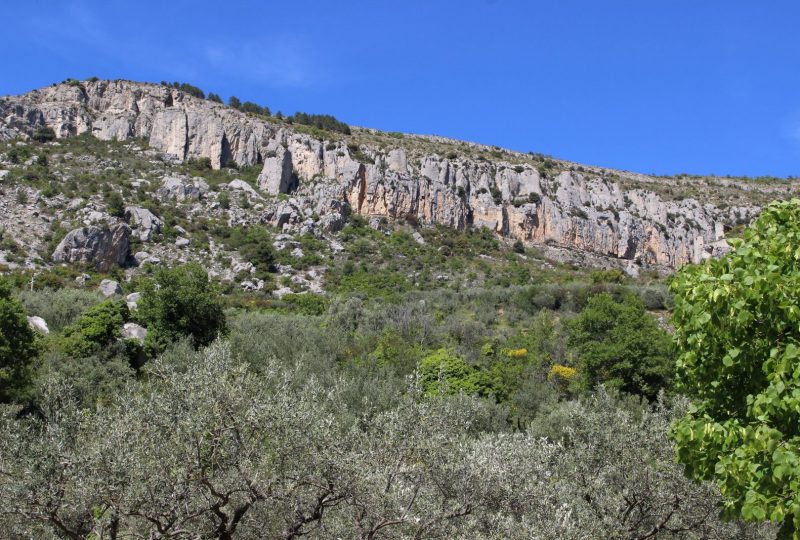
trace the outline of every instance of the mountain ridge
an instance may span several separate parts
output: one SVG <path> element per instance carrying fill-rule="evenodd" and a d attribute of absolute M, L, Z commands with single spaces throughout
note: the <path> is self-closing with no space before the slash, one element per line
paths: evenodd
<path fill-rule="evenodd" d="M 270 203 L 253 219 L 289 231 L 335 232 L 341 228 L 350 213 L 444 225 L 460 229 L 486 227 L 502 238 L 552 250 L 584 254 L 591 264 L 623 267 L 633 274 L 641 268 L 671 269 L 726 252 L 725 233 L 750 221 L 767 201 L 797 192 L 797 181 L 763 182 L 721 178 L 661 178 L 585 165 L 436 136 L 389 133 L 354 126 L 351 136 L 287 123 L 278 119 L 252 115 L 160 84 L 102 80 L 64 83 L 0 99 L 0 138 L 29 137 L 39 128 L 50 127 L 58 138 L 89 132 L 100 140 L 144 138 L 149 146 L 180 161 L 207 159 L 213 170 L 229 165 L 261 167 L 257 185 Z"/>

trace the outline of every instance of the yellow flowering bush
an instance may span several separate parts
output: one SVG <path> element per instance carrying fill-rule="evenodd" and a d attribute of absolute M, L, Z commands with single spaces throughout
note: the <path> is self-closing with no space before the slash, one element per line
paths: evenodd
<path fill-rule="evenodd" d="M 547 380 L 550 381 L 554 380 L 557 382 L 562 382 L 567 383 L 573 379 L 578 374 L 578 370 L 575 369 L 568 366 L 563 366 L 560 364 L 553 364 L 553 366 L 547 374 Z"/>
<path fill-rule="evenodd" d="M 510 349 L 506 351 L 506 356 L 510 358 L 519 358 L 527 356 L 528 352 L 527 348 L 520 348 L 518 349 Z"/>

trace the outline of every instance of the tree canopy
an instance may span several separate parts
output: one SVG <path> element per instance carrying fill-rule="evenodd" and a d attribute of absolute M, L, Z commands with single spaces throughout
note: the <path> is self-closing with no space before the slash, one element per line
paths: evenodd
<path fill-rule="evenodd" d="M 800 539 L 800 199 L 771 204 L 745 232 L 743 239 L 730 241 L 734 250 L 721 260 L 710 259 L 701 265 L 684 267 L 674 280 L 676 340 L 680 350 L 677 366 L 679 388 L 694 400 L 694 406 L 673 428 L 679 462 L 685 464 L 687 474 L 696 479 L 715 479 L 726 499 L 725 513 L 752 521 L 768 520 L 782 525 L 780 537 Z"/>
<path fill-rule="evenodd" d="M 30 379 L 31 362 L 37 356 L 37 348 L 35 340 L 35 335 L 28 323 L 26 314 L 20 301 L 12 296 L 10 286 L 4 281 L 0 280 L 0 403 L 18 397 L 20 393 L 24 391 Z"/>
<path fill-rule="evenodd" d="M 619 301 L 607 293 L 591 296 L 585 309 L 568 324 L 570 330 L 569 343 L 578 354 L 578 369 L 586 385 L 593 387 L 600 383 L 633 394 L 641 395 L 653 399 L 661 389 L 670 386 L 674 362 L 669 335 L 659 327 L 655 320 L 648 314 L 642 301 L 634 295 L 626 295 Z"/>
<path fill-rule="evenodd" d="M 151 354 L 162 351 L 168 344 L 184 337 L 190 337 L 195 347 L 207 345 L 226 331 L 226 321 L 224 312 L 218 298 L 219 293 L 216 287 L 209 282 L 206 272 L 200 264 L 193 263 L 171 268 L 165 268 L 158 271 L 153 279 L 145 284 L 137 315 L 146 324 L 148 331 L 145 344 L 146 350 Z"/>

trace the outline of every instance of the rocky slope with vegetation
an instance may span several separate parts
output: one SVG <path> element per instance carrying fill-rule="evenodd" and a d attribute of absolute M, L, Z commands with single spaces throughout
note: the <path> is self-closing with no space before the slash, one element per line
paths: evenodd
<path fill-rule="evenodd" d="M 348 128 L 348 133 L 295 124 L 265 114 L 269 109 L 254 107 L 259 114 L 244 112 L 168 85 L 94 80 L 59 84 L 0 100 L 0 134 L 6 138 L 33 135 L 38 128 L 51 128 L 58 138 L 89 133 L 101 140 L 143 139 L 155 150 L 180 162 L 200 159 L 216 170 L 228 166 L 257 167 L 261 170 L 248 195 L 267 199 L 246 219 L 272 224 L 290 231 L 309 230 L 335 231 L 341 228 L 348 213 L 445 225 L 457 228 L 486 227 L 501 237 L 543 247 L 559 259 L 596 260 L 629 268 L 633 272 L 640 267 L 674 268 L 725 251 L 725 233 L 750 221 L 764 202 L 796 191 L 797 183 L 710 178 L 659 178 L 574 164 L 534 154 L 526 154 L 440 138 Z M 289 200 L 275 196 L 290 194 Z"/>
<path fill-rule="evenodd" d="M 231 99 L 232 107 L 190 85 L 92 81 L 66 83 L 0 101 L 0 508 L 0 528 L 8 538 L 382 539 L 428 538 L 523 539 L 760 539 L 792 537 L 798 470 L 793 456 L 755 434 L 737 442 L 703 411 L 729 422 L 745 421 L 776 443 L 797 425 L 794 383 L 772 337 L 784 344 L 786 361 L 797 357 L 798 251 L 788 248 L 800 227 L 800 200 L 770 205 L 728 256 L 713 258 L 761 207 L 796 190 L 795 182 L 691 177 L 659 178 L 594 168 L 450 140 L 360 129 L 322 115 L 271 116 L 267 107 Z M 665 277 L 675 266 L 707 257 L 706 261 Z M 744 373 L 758 410 L 733 373 Z"/>

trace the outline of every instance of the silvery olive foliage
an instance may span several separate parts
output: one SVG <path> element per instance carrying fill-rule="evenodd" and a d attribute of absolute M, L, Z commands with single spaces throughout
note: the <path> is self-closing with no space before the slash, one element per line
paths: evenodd
<path fill-rule="evenodd" d="M 445 395 L 426 397 L 412 378 L 404 396 L 389 407 L 366 407 L 355 414 L 347 411 L 346 382 L 323 384 L 311 376 L 298 384 L 297 373 L 277 361 L 262 364 L 257 372 L 233 355 L 226 342 L 218 342 L 196 354 L 188 348 L 183 362 L 156 360 L 139 383 L 131 385 L 109 404 L 95 410 L 79 409 L 64 381 L 49 381 L 39 413 L 24 415 L 7 406 L 0 417 L 0 525 L 8 538 L 174 539 L 339 538 L 373 539 L 432 538 L 520 539 L 525 538 L 761 538 L 771 531 L 719 521 L 719 496 L 713 485 L 689 482 L 672 459 L 673 450 L 665 434 L 675 412 L 662 401 L 655 409 L 625 404 L 601 390 L 586 401 L 564 402 L 526 433 L 497 429 L 496 409 L 480 399 Z"/>

